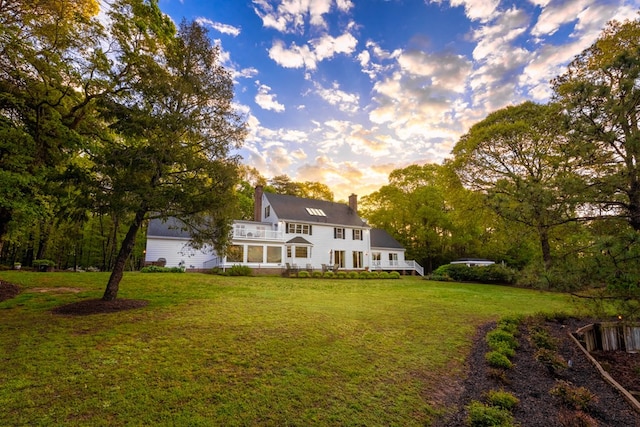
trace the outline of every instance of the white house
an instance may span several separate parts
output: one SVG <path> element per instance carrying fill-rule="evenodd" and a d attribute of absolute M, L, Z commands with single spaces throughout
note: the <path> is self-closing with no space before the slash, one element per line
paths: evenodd
<path fill-rule="evenodd" d="M 146 254 L 145 259 L 147 263 L 156 262 L 160 259 L 166 260 L 166 266 L 181 266 L 194 270 L 205 270 L 215 267 L 228 268 L 234 265 L 245 265 L 264 273 L 280 271 L 287 268 L 314 270 L 341 270 L 355 271 L 364 270 L 401 271 L 423 273 L 422 267 L 413 261 L 405 261 L 405 249 L 384 230 L 373 229 L 357 214 L 357 195 L 350 196 L 348 205 L 331 202 L 263 192 L 262 187 L 257 187 L 255 192 L 254 211 L 255 221 L 234 221 L 231 244 L 225 256 L 220 256 L 210 248 L 198 251 L 188 247 L 189 237 L 180 227 L 178 220 L 173 219 L 169 221 L 152 220 L 148 226 Z"/>

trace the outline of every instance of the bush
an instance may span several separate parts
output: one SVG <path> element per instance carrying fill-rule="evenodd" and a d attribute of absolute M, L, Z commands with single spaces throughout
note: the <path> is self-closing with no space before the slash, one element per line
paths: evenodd
<path fill-rule="evenodd" d="M 311 275 L 308 271 L 304 270 L 298 272 L 298 277 L 301 278 L 307 278 L 311 277 Z"/>
<path fill-rule="evenodd" d="M 358 274 L 358 278 L 363 279 L 369 279 L 370 277 L 370 273 L 367 271 L 363 271 L 359 273 Z"/>
<path fill-rule="evenodd" d="M 590 404 L 597 401 L 597 396 L 584 387 L 576 387 L 565 381 L 557 381 L 556 385 L 548 392 L 553 396 L 559 397 L 564 404 L 575 409 L 584 411 L 588 410 Z"/>
<path fill-rule="evenodd" d="M 348 273 L 347 276 L 349 279 L 355 279 L 359 278 L 359 273 L 354 271 L 352 271 Z"/>
<path fill-rule="evenodd" d="M 545 349 L 555 351 L 558 347 L 556 339 L 550 335 L 548 331 L 542 328 L 536 327 L 530 333 L 530 338 L 535 347 L 539 349 Z"/>
<path fill-rule="evenodd" d="M 472 427 L 507 427 L 514 426 L 514 421 L 513 416 L 510 411 L 497 407 L 483 404 L 477 401 L 472 401 L 466 408 L 468 412 L 467 424 Z"/>
<path fill-rule="evenodd" d="M 250 267 L 241 265 L 233 265 L 229 270 L 228 272 L 230 276 L 252 276 L 253 274 L 252 270 Z"/>
<path fill-rule="evenodd" d="M 401 277 L 399 272 L 394 271 L 390 273 L 389 274 L 389 278 L 392 279 L 400 279 L 400 277 Z"/>
<path fill-rule="evenodd" d="M 466 282 L 491 283 L 510 284 L 515 283 L 516 273 L 513 269 L 499 264 L 495 264 L 479 267 L 469 267 L 463 264 L 445 264 L 437 268 L 429 277 L 433 280 L 450 280 Z"/>
<path fill-rule="evenodd" d="M 513 363 L 503 353 L 496 351 L 491 351 L 485 354 L 485 358 L 488 363 L 491 367 L 505 369 L 510 369 L 513 367 Z"/>
<path fill-rule="evenodd" d="M 340 271 L 336 273 L 336 277 L 339 279 L 343 279 L 347 278 L 347 273 L 343 271 Z"/>
<path fill-rule="evenodd" d="M 148 267 L 143 267 L 141 270 L 142 273 L 184 273 L 184 269 L 180 267 L 170 267 L 150 266 L 146 266 Z"/>
<path fill-rule="evenodd" d="M 507 343 L 499 341 L 495 341 L 488 344 L 491 350 L 498 352 L 504 355 L 509 358 L 511 358 L 515 356 L 515 349 L 509 346 Z"/>
<path fill-rule="evenodd" d="M 312 276 L 314 278 L 321 278 L 323 277 L 323 273 L 320 271 L 313 271 Z"/>
<path fill-rule="evenodd" d="M 379 279 L 380 277 L 380 273 L 378 272 L 370 272 L 369 274 L 369 278 L 372 279 Z"/>
<path fill-rule="evenodd" d="M 503 330 L 516 336 L 519 334 L 519 327 L 523 320 L 522 316 L 515 315 L 513 316 L 509 316 L 502 318 L 499 322 L 498 320 L 497 329 Z"/>
<path fill-rule="evenodd" d="M 335 277 L 335 273 L 332 271 L 326 271 L 323 275 L 324 278 L 331 279 Z"/>
<path fill-rule="evenodd" d="M 502 343 L 507 346 L 514 349 L 518 347 L 518 343 L 517 340 L 513 334 L 501 329 L 494 329 L 487 334 L 485 339 L 489 346 L 494 346 L 501 345 L 498 343 Z"/>
<path fill-rule="evenodd" d="M 381 279 L 388 279 L 390 278 L 390 274 L 388 272 L 382 271 L 384 272 L 380 272 L 378 277 Z"/>
<path fill-rule="evenodd" d="M 519 399 L 511 393 L 501 390 L 491 390 L 486 394 L 487 401 L 490 405 L 501 408 L 507 410 L 511 410 L 519 403 Z"/>

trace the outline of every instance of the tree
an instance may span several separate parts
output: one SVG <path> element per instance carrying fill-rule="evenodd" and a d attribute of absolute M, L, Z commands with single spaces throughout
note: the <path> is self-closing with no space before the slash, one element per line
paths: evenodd
<path fill-rule="evenodd" d="M 0 248 L 11 223 L 18 221 L 27 225 L 33 218 L 52 214 L 59 199 L 55 193 L 65 180 L 62 174 L 72 160 L 81 139 L 79 128 L 92 110 L 89 93 L 93 89 L 86 85 L 89 60 L 94 54 L 88 47 L 94 46 L 94 41 L 99 32 L 97 21 L 91 18 L 98 13 L 98 2 L 94 0 L 47 0 L 32 2 L 9 0 L 0 3 L 0 178 Z"/>
<path fill-rule="evenodd" d="M 122 242 L 103 296 L 104 301 L 116 299 L 126 262 L 133 249 L 138 231 L 146 219 L 177 217 L 187 225 L 195 247 L 209 243 L 223 251 L 230 231 L 230 221 L 235 212 L 234 193 L 238 178 L 238 159 L 230 154 L 230 149 L 239 145 L 246 134 L 244 124 L 232 108 L 233 89 L 231 76 L 219 63 L 219 48 L 212 46 L 203 27 L 195 23 L 182 23 L 177 32 L 169 19 L 160 12 L 155 1 L 123 0 L 115 4 L 111 13 L 113 38 L 119 50 L 112 75 L 120 79 L 121 90 L 113 92 L 100 103 L 108 128 L 96 138 L 90 154 L 94 163 L 93 173 L 96 180 L 96 203 L 128 224 L 128 230 Z"/>
<path fill-rule="evenodd" d="M 611 22 L 596 42 L 579 55 L 570 63 L 566 72 L 553 81 L 557 99 L 567 111 L 568 123 L 576 145 L 580 147 L 580 154 L 589 168 L 590 183 L 598 192 L 591 202 L 604 215 L 625 217 L 634 230 L 640 231 L 640 87 L 638 83 L 640 76 L 640 20 L 623 22 Z"/>
<path fill-rule="evenodd" d="M 550 267 L 552 261 L 551 232 L 558 227 L 577 219 L 576 209 L 581 204 L 578 195 L 583 194 L 580 160 L 569 152 L 569 145 L 562 126 L 563 121 L 558 106 L 552 105 L 546 106 L 527 102 L 518 106 L 509 107 L 490 114 L 487 118 L 473 126 L 459 141 L 453 149 L 454 158 L 452 165 L 463 184 L 486 195 L 486 203 L 506 220 L 523 224 L 535 231 L 538 237 L 542 258 L 546 267 Z"/>

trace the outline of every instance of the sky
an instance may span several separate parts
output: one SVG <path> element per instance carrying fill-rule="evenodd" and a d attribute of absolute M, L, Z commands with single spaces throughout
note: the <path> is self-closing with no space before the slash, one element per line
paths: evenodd
<path fill-rule="evenodd" d="M 238 153 L 246 164 L 257 169 L 267 179 L 284 174 L 298 182 L 311 181 L 326 184 L 333 192 L 336 200 L 346 200 L 351 193 L 365 197 L 388 183 L 389 172 L 412 164 L 443 163 L 462 134 L 493 111 L 529 100 L 540 103 L 548 102 L 552 94 L 550 81 L 564 72 L 568 63 L 597 39 L 609 20 L 637 19 L 640 0 L 212 0 L 159 0 L 160 9 L 176 22 L 196 20 L 208 29 L 212 42 L 220 46 L 222 63 L 232 74 L 235 87 L 234 104 L 247 123 L 249 134 Z"/>

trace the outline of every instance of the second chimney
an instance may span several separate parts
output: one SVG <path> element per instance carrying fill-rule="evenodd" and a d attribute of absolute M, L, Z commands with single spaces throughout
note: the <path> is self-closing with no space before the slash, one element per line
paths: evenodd
<path fill-rule="evenodd" d="M 262 202 L 263 190 L 263 186 L 259 185 L 255 187 L 254 196 L 254 221 L 258 222 L 262 222 Z"/>
<path fill-rule="evenodd" d="M 357 215 L 358 209 L 357 195 L 352 193 L 349 197 L 349 206 Z"/>

